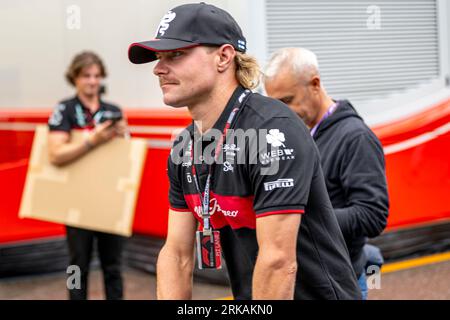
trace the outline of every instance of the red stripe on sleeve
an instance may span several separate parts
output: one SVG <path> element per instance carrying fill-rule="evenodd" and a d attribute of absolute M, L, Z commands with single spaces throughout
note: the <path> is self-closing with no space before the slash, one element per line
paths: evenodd
<path fill-rule="evenodd" d="M 185 213 L 189 212 L 190 214 L 191 210 L 188 208 L 177 208 L 169 207 L 170 210 L 178 212 L 187 212 Z"/>
<path fill-rule="evenodd" d="M 304 212 L 304 210 L 296 209 L 289 209 L 285 210 L 281 210 L 266 212 L 258 215 L 257 213 L 256 218 L 264 217 L 266 216 L 280 214 L 303 214 Z"/>

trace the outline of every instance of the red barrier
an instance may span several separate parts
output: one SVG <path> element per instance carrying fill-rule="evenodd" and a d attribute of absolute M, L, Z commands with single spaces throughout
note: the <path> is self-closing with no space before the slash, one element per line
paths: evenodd
<path fill-rule="evenodd" d="M 13 241 L 26 240 L 51 236 L 64 235 L 64 229 L 61 225 L 38 221 L 31 219 L 19 219 L 18 213 L 28 165 L 28 160 L 24 159 L 11 163 L 0 164 L 0 192 L 1 196 L 0 207 L 0 243 Z"/>
<path fill-rule="evenodd" d="M 388 222 L 388 228 L 399 227 L 435 221 L 442 219 L 450 218 L 450 152 L 450 133 L 416 147 L 387 156 L 387 171 L 389 194 L 391 203 L 390 208 L 390 216 Z"/>
<path fill-rule="evenodd" d="M 386 155 L 386 169 L 391 206 L 387 229 L 409 226 L 424 223 L 428 223 L 450 218 L 450 99 L 414 115 L 373 129 L 383 144 Z"/>
<path fill-rule="evenodd" d="M 390 124 L 374 128 L 375 133 L 379 136 L 386 153 L 386 166 L 391 206 L 387 229 L 412 226 L 418 223 L 431 222 L 450 218 L 450 202 L 448 198 L 450 191 L 450 134 L 448 127 L 450 120 L 450 99 L 416 115 Z M 4 110 L 0 110 L 0 192 L 2 199 L 0 203 L 0 243 L 63 234 L 63 228 L 58 225 L 30 220 L 21 220 L 17 217 L 26 171 L 26 160 L 18 161 L 29 157 L 35 125 L 45 123 L 51 110 Z M 168 201 L 167 196 L 168 186 L 166 167 L 172 129 L 186 126 L 190 121 L 188 113 L 184 110 L 125 110 L 134 136 L 147 138 L 153 147 L 149 147 L 135 214 L 134 231 L 155 236 L 164 237 L 166 233 Z"/>

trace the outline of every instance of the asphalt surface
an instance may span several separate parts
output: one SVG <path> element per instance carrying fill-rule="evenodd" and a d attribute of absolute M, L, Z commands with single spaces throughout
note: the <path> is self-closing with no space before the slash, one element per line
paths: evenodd
<path fill-rule="evenodd" d="M 385 274 L 381 273 L 380 289 L 373 289 L 369 290 L 369 299 L 376 300 L 450 300 L 450 261 L 438 263 Z M 375 280 L 372 282 L 375 287 Z"/>
<path fill-rule="evenodd" d="M 387 300 L 396 299 L 402 300 L 417 299 L 435 299 L 450 300 L 450 261 L 447 261 L 390 273 L 381 274 L 380 278 L 369 278 L 369 299 L 374 300 L 383 299 Z M 26 300 L 61 300 L 67 298 L 66 286 L 66 275 L 61 273 L 36 276 L 0 279 L 0 299 L 5 300 L 15 299 Z M 155 276 L 138 270 L 129 268 L 124 271 L 125 299 L 134 300 L 156 299 L 156 285 Z M 222 299 L 231 297 L 230 287 L 214 285 L 200 282 L 194 282 L 193 299 Z M 95 300 L 104 299 L 102 277 L 101 270 L 93 270 L 90 275 L 89 298 Z"/>

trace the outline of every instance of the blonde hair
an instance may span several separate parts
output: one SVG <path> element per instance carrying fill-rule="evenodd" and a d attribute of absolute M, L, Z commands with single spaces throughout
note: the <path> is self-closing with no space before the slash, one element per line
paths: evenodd
<path fill-rule="evenodd" d="M 236 68 L 236 77 L 238 81 L 244 88 L 249 89 L 253 89 L 257 87 L 259 83 L 260 79 L 260 69 L 257 60 L 253 57 L 247 54 L 239 52 L 236 52 L 235 60 Z"/>

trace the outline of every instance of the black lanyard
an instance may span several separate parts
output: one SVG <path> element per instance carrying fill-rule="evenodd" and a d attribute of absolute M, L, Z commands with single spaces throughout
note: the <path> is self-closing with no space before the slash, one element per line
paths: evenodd
<path fill-rule="evenodd" d="M 203 220 L 203 231 L 211 231 L 210 220 L 210 212 L 209 208 L 210 196 L 210 185 L 213 167 L 216 163 L 220 154 L 222 147 L 228 131 L 231 127 L 234 120 L 236 120 L 240 110 L 242 110 L 242 106 L 250 95 L 251 91 L 246 89 L 239 97 L 236 101 L 235 105 L 232 110 L 229 116 L 221 135 L 217 145 L 215 149 L 214 162 L 209 166 L 207 179 L 206 180 L 204 192 L 204 197 L 202 194 L 199 183 L 199 179 L 198 179 L 194 161 L 194 139 L 191 135 L 191 171 L 194 181 L 195 186 L 199 197 L 201 205 L 201 216 Z M 195 124 L 193 122 L 193 130 L 196 130 Z"/>

